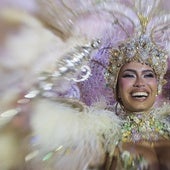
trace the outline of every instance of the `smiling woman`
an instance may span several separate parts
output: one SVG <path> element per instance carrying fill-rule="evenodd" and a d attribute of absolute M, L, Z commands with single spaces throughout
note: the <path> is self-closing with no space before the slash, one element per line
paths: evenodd
<path fill-rule="evenodd" d="M 113 90 L 117 102 L 116 109 L 117 115 L 122 118 L 123 122 L 121 129 L 122 134 L 121 141 L 116 147 L 112 156 L 106 164 L 111 170 L 120 169 L 142 169 L 153 170 L 170 169 L 169 159 L 167 159 L 170 155 L 170 136 L 168 118 L 169 112 L 164 110 L 167 106 L 160 108 L 155 108 L 157 97 L 160 93 L 160 88 L 164 83 L 164 75 L 166 72 L 167 65 L 166 56 L 152 41 L 149 37 L 142 33 L 141 35 L 126 41 L 119 45 L 117 49 L 112 48 L 109 63 L 108 72 L 106 77 L 110 86 Z M 166 154 L 166 159 L 162 158 L 162 153 Z M 154 63 L 156 57 L 158 63 Z M 156 50 L 158 54 L 154 54 Z"/>
<path fill-rule="evenodd" d="M 165 124 L 166 117 L 161 117 L 162 112 L 157 110 L 158 108 L 154 109 L 154 105 L 157 97 L 158 96 L 159 74 L 155 72 L 152 65 L 145 64 L 143 61 L 138 61 L 133 60 L 133 61 L 125 63 L 120 69 L 115 77 L 119 77 L 115 81 L 116 86 L 114 91 L 118 104 L 120 104 L 120 109 L 115 112 L 125 121 L 122 125 L 122 133 L 121 144 L 119 143 L 116 147 L 118 151 L 114 153 L 113 159 L 107 162 L 111 162 L 109 166 L 110 170 L 114 170 L 118 167 L 121 169 L 140 169 L 155 170 L 168 169 L 170 168 L 169 159 L 167 159 L 170 155 L 170 144 L 169 137 L 168 124 Z M 162 155 L 163 152 L 166 158 L 166 160 Z M 112 81 L 111 84 L 115 84 Z M 120 162 L 118 161 L 120 158 Z"/>

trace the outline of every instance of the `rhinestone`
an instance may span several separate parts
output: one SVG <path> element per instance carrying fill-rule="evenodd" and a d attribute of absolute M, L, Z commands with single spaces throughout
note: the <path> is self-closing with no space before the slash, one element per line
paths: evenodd
<path fill-rule="evenodd" d="M 27 93 L 24 97 L 29 99 L 34 98 L 39 94 L 39 90 L 32 90 L 34 91 L 30 91 L 28 94 Z"/>

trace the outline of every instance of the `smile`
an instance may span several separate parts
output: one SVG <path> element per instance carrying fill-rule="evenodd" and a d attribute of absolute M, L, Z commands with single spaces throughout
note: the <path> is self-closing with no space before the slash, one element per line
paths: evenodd
<path fill-rule="evenodd" d="M 142 99 L 140 98 L 146 99 L 144 98 L 148 97 L 148 93 L 146 92 L 134 92 L 133 94 L 132 92 L 132 97 L 138 98 Z"/>

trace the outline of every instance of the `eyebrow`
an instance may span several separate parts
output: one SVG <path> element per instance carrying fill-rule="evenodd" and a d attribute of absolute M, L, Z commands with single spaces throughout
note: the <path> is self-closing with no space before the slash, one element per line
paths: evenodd
<path fill-rule="evenodd" d="M 142 70 L 142 73 L 151 72 L 155 74 L 153 70 L 149 69 L 145 69 L 147 70 Z M 128 71 L 136 73 L 137 71 L 133 69 L 127 69 L 123 71 L 123 73 L 127 71 Z"/>

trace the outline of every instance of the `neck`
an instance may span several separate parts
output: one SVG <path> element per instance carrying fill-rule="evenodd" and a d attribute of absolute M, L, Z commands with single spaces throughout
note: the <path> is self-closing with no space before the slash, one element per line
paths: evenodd
<path fill-rule="evenodd" d="M 146 116 L 147 114 L 147 117 L 150 113 L 151 115 L 154 109 L 152 107 L 151 109 L 144 111 L 130 111 L 126 110 L 124 111 L 126 116 L 131 115 L 135 115 L 133 116 L 137 115 L 141 115 Z"/>

